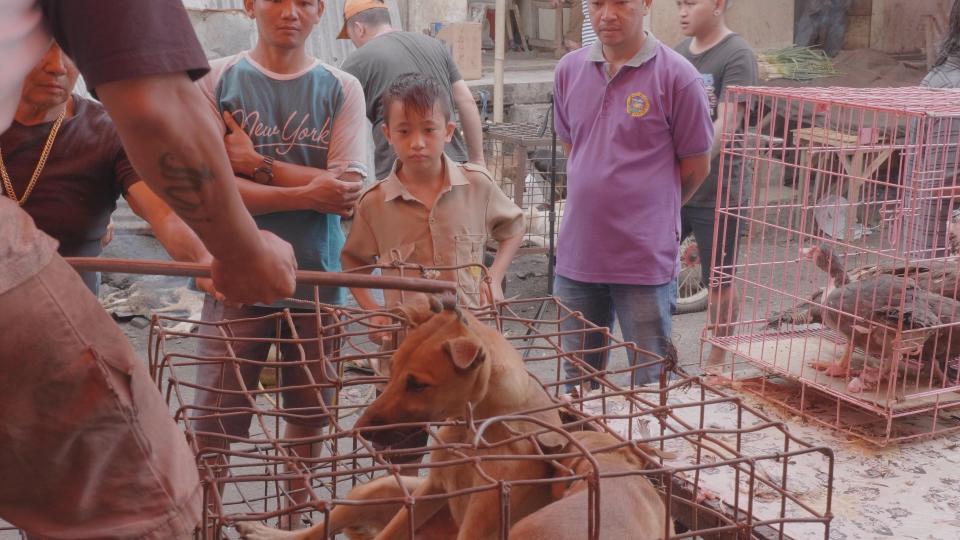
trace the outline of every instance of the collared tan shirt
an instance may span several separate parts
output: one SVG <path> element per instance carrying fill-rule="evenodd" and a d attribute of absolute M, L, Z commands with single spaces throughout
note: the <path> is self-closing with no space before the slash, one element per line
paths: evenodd
<path fill-rule="evenodd" d="M 444 155 L 446 186 L 431 210 L 408 191 L 396 174 L 403 165 L 398 160 L 389 176 L 366 191 L 358 201 L 353 223 L 341 256 L 344 271 L 365 265 L 405 263 L 430 267 L 450 267 L 482 262 L 486 241 L 491 238 L 499 242 L 523 234 L 524 225 L 522 211 L 500 189 L 485 168 L 471 164 L 459 165 Z M 437 278 L 457 282 L 461 302 L 471 306 L 480 305 L 480 270 L 475 267 L 458 270 L 441 270 Z M 394 307 L 401 301 L 400 291 L 385 291 L 386 308 Z M 422 277 L 407 270 L 402 274 L 411 277 Z M 400 275 L 400 272 L 386 270 L 384 275 Z"/>

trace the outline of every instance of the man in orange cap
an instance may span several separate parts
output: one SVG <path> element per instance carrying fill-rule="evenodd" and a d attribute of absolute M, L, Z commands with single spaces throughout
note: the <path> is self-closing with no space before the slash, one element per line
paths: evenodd
<path fill-rule="evenodd" d="M 445 153 L 456 162 L 470 162 L 483 165 L 482 128 L 479 112 L 472 94 L 444 44 L 437 39 L 418 33 L 398 31 L 392 27 L 388 7 L 380 0 L 346 0 L 344 8 L 344 23 L 338 38 L 351 40 L 358 49 L 345 60 L 342 69 L 359 79 L 365 94 L 367 116 L 374 127 L 376 178 L 382 179 L 389 175 L 396 157 L 382 130 L 384 113 L 380 98 L 385 89 L 401 75 L 414 72 L 431 76 L 440 83 L 458 112 L 462 130 L 455 131 L 453 139 L 446 145 Z"/>

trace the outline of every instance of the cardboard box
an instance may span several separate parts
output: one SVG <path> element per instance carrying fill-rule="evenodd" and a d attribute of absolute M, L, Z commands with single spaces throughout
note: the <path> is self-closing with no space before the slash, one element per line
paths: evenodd
<path fill-rule="evenodd" d="M 463 23 L 443 23 L 435 36 L 446 44 L 464 80 L 474 80 L 482 77 L 481 37 L 481 22 L 465 22 Z"/>

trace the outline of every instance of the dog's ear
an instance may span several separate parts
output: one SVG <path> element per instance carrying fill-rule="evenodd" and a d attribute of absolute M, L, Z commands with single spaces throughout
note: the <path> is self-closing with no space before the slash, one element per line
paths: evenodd
<path fill-rule="evenodd" d="M 543 454 L 556 454 L 561 452 L 569 442 L 569 440 L 561 434 L 551 430 L 536 435 L 536 441 Z"/>
<path fill-rule="evenodd" d="M 449 355 L 452 361 L 457 368 L 463 370 L 470 369 L 480 365 L 485 359 L 486 354 L 481 343 L 477 338 L 470 336 L 461 336 L 444 342 L 442 346 L 444 351 Z"/>
<path fill-rule="evenodd" d="M 391 313 L 408 321 L 411 327 L 416 327 L 424 323 L 434 316 L 436 313 L 433 309 L 434 297 L 421 294 L 411 294 L 404 303 L 391 309 Z"/>
<path fill-rule="evenodd" d="M 671 452 L 665 452 L 645 443 L 635 442 L 633 446 L 625 446 L 619 449 L 628 462 L 641 469 L 654 468 L 660 467 L 659 463 L 654 459 L 670 460 L 676 458 L 676 454 Z M 654 458 L 648 458 L 643 455 L 652 456 Z"/>

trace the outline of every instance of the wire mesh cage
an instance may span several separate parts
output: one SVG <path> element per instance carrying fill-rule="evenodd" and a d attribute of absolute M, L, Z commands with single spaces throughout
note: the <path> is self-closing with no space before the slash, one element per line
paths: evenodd
<path fill-rule="evenodd" d="M 265 524 L 279 528 L 302 522 L 315 526 L 316 537 L 332 538 L 338 533 L 371 534 L 398 512 L 405 511 L 404 537 L 414 537 L 414 526 L 441 507 L 454 513 L 451 517 L 440 510 L 417 532 L 424 538 L 456 537 L 457 504 L 485 499 L 491 538 L 507 538 L 512 523 L 538 519 L 531 507 L 567 501 L 579 538 L 595 538 L 615 521 L 603 511 L 626 503 L 620 493 L 652 492 L 650 512 L 627 512 L 646 520 L 644 538 L 828 538 L 833 480 L 833 452 L 798 440 L 783 426 L 719 390 L 689 378 L 669 380 L 665 372 L 660 385 L 638 386 L 632 383 L 634 370 L 671 362 L 614 339 L 607 329 L 595 327 L 549 297 L 504 303 L 473 311 L 471 316 L 505 340 L 533 391 L 545 401 L 487 418 L 484 397 L 460 417 L 380 426 L 376 429 L 421 433 L 417 443 L 375 444 L 368 425 L 357 426 L 379 392 L 390 393 L 386 378 L 364 368 L 403 351 L 405 342 L 420 343 L 410 315 L 403 312 L 374 312 L 317 303 L 311 313 L 280 312 L 269 317 L 277 333 L 254 341 L 279 352 L 263 361 L 237 356 L 235 345 L 251 343 L 232 334 L 244 321 L 198 322 L 199 333 L 171 332 L 169 325 L 184 320 L 155 316 L 151 333 L 150 368 L 194 449 L 205 485 L 204 525 L 200 537 L 236 536 L 235 529 Z M 438 473 L 465 480 L 441 493 L 412 497 L 425 478 Z M 204 384 L 195 374 L 201 365 L 236 374 L 237 387 Z M 613 359 L 605 371 L 595 371 L 580 359 L 597 350 L 609 353 Z M 196 354 L 206 340 L 229 344 L 223 357 Z M 324 398 L 307 404 L 284 401 L 291 391 L 305 391 Z M 290 436 L 289 424 L 320 426 L 315 436 Z M 471 434 L 467 442 L 450 443 L 449 429 Z M 240 416 L 250 430 L 227 430 L 225 424 Z M 315 338 L 299 337 L 296 328 L 315 325 Z M 231 398 L 197 401 L 198 391 Z M 260 376 L 238 376 L 251 365 Z M 546 433 L 557 436 L 552 444 L 544 443 Z M 500 379 L 517 373 L 498 372 Z"/>
<path fill-rule="evenodd" d="M 506 195 L 523 209 L 526 223 L 525 244 L 520 253 L 552 253 L 563 214 L 566 191 L 566 159 L 561 148 L 555 146 L 555 141 L 547 125 L 502 123 L 488 126 L 484 138 L 486 162 L 495 180 Z"/>
<path fill-rule="evenodd" d="M 734 265 L 714 267 L 710 286 L 731 282 L 739 291 L 739 300 L 721 308 L 740 315 L 737 322 L 704 330 L 705 342 L 731 352 L 727 374 L 748 384 L 742 386 L 820 423 L 881 444 L 955 430 L 960 426 L 960 370 L 956 367 L 960 351 L 960 309 L 952 219 L 957 182 L 956 154 L 960 129 L 960 93 L 923 88 L 859 89 L 831 88 L 735 88 L 728 91 L 727 106 L 747 111 L 735 124 L 726 125 L 716 226 L 718 238 L 735 230 L 738 257 Z"/>

